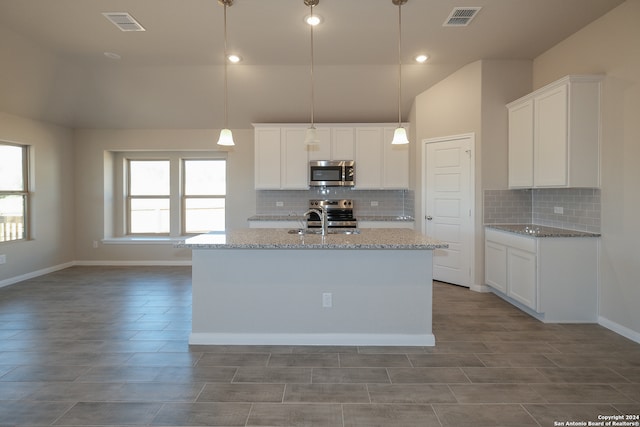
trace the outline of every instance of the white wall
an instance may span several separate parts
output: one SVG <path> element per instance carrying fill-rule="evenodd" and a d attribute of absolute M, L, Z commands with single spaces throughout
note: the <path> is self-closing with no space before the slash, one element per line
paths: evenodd
<path fill-rule="evenodd" d="M 0 140 L 31 146 L 31 171 L 32 209 L 31 218 L 32 240 L 0 243 L 0 254 L 6 255 L 7 263 L 0 265 L 0 285 L 11 283 L 12 278 L 25 276 L 37 271 L 45 270 L 71 262 L 74 258 L 73 244 L 74 238 L 74 198 L 73 189 L 74 167 L 72 130 L 8 114 L 0 113 Z"/>
<path fill-rule="evenodd" d="M 144 150 L 215 150 L 219 131 L 209 130 L 160 130 L 85 130 L 76 130 L 75 136 L 76 178 L 75 182 L 76 204 L 76 235 L 75 244 L 76 260 L 88 262 L 94 261 L 109 262 L 117 261 L 134 262 L 156 261 L 165 262 L 182 262 L 191 260 L 191 250 L 173 248 L 173 244 L 126 245 L 122 244 L 99 244 L 97 248 L 93 248 L 93 241 L 101 241 L 105 236 L 105 223 L 108 230 L 110 225 L 112 212 L 111 205 L 105 203 L 104 190 L 110 187 L 112 183 L 105 182 L 105 153 L 109 151 Z M 255 214 L 256 197 L 254 187 L 254 173 L 253 130 L 234 130 L 234 137 L 236 146 L 228 151 L 227 163 L 228 177 L 228 191 L 226 201 L 226 220 L 227 230 L 247 227 L 247 218 Z M 106 176 L 109 177 L 109 170 L 107 166 Z"/>
<path fill-rule="evenodd" d="M 488 60 L 475 62 L 462 68 L 436 85 L 416 97 L 411 114 L 412 126 L 415 130 L 415 148 L 412 148 L 413 163 L 412 167 L 416 201 L 416 210 L 417 226 L 423 230 L 423 185 L 421 178 L 423 151 L 422 140 L 432 138 L 469 133 L 475 133 L 476 149 L 474 155 L 475 175 L 474 179 L 476 196 L 475 215 L 474 285 L 478 289 L 484 282 L 484 249 L 482 219 L 482 190 L 489 188 L 507 188 L 507 182 L 507 103 L 531 91 L 531 61 L 521 60 Z"/>
<path fill-rule="evenodd" d="M 601 157 L 602 179 L 602 230 L 600 264 L 600 309 L 601 323 L 640 342 L 640 256 L 637 251 L 640 240 L 640 228 L 638 224 L 640 209 L 640 168 L 638 164 L 640 157 L 640 50 L 640 0 L 628 0 L 623 4 L 535 59 L 533 67 L 534 88 L 538 88 L 567 74 L 605 73 L 606 77 L 603 88 L 602 137 Z"/>

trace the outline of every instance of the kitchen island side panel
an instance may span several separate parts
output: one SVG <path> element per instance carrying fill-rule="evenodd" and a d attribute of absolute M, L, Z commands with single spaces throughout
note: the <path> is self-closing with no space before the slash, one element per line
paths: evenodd
<path fill-rule="evenodd" d="M 274 249 L 193 249 L 193 322 L 190 344 L 373 345 L 434 345 L 435 341 L 432 332 L 432 250 Z M 331 294 L 331 307 L 323 307 L 323 294 Z"/>

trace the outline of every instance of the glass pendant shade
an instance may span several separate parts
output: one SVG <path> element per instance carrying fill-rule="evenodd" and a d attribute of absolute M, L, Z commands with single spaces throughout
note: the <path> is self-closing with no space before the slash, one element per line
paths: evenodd
<path fill-rule="evenodd" d="M 317 136 L 317 130 L 314 126 L 310 126 L 306 131 L 304 143 L 307 145 L 314 145 L 319 143 L 320 142 Z"/>
<path fill-rule="evenodd" d="M 233 139 L 232 131 L 226 128 L 221 130 L 219 138 L 217 144 L 223 146 L 233 146 L 235 145 Z"/>
<path fill-rule="evenodd" d="M 402 127 L 399 127 L 395 129 L 393 138 L 392 143 L 393 145 L 397 145 L 408 144 L 409 142 L 407 136 L 406 129 Z"/>

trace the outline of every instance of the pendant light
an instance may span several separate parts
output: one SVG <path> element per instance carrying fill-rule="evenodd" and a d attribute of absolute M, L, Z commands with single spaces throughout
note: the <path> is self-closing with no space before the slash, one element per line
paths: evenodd
<path fill-rule="evenodd" d="M 310 17 L 306 20 L 310 27 L 310 47 L 311 65 L 310 69 L 311 85 L 311 117 L 310 126 L 306 131 L 304 143 L 307 145 L 311 145 L 318 144 L 319 142 L 314 122 L 314 26 L 318 23 L 312 23 L 314 15 L 313 14 L 313 7 L 319 5 L 319 0 L 304 0 L 304 4 L 310 7 Z"/>
<path fill-rule="evenodd" d="M 228 64 L 227 41 L 227 8 L 231 6 L 234 0 L 218 0 L 219 3 L 224 6 L 224 128 L 221 130 L 219 139 L 217 144 L 223 146 L 235 146 L 231 130 L 228 127 L 228 76 L 227 78 L 228 70 L 227 71 Z"/>
<path fill-rule="evenodd" d="M 402 49 L 402 18 L 401 9 L 402 5 L 406 4 L 408 0 L 392 0 L 393 4 L 398 6 L 398 127 L 395 129 L 392 144 L 396 145 L 407 144 L 409 143 L 407 136 L 406 129 L 402 127 L 401 111 L 402 73 L 401 57 Z"/>

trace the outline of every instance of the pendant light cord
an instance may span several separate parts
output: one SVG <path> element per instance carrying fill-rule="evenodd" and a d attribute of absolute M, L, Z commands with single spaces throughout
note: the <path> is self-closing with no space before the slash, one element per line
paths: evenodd
<path fill-rule="evenodd" d="M 402 69 L 401 60 L 402 38 L 402 33 L 401 29 L 402 27 L 402 23 L 401 10 L 402 4 L 398 4 L 398 127 L 401 127 L 401 103 L 402 81 Z"/>
<path fill-rule="evenodd" d="M 224 5 L 224 128 L 228 129 L 228 92 L 228 79 L 227 75 L 228 73 L 227 66 L 228 68 L 227 47 L 227 11 L 228 5 L 226 2 Z"/>
<path fill-rule="evenodd" d="M 310 24 L 310 38 L 311 68 L 310 72 L 311 82 L 311 127 L 314 128 L 314 26 Z M 310 7 L 310 14 L 313 19 L 313 3 Z"/>

